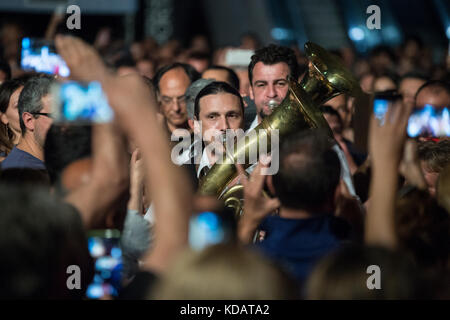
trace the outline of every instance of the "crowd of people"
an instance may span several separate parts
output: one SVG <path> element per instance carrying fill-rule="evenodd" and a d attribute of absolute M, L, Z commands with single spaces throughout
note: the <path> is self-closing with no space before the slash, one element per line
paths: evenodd
<path fill-rule="evenodd" d="M 21 298 L 85 299 L 88 286 L 94 278 L 95 266 L 88 247 L 88 233 L 94 229 L 119 229 L 122 265 L 120 289 L 117 296 L 107 295 L 103 298 L 129 299 L 450 299 L 450 141 L 447 136 L 408 138 L 406 129 L 411 112 L 426 105 L 450 107 L 450 61 L 434 64 L 429 50 L 417 37 L 408 38 L 400 48 L 377 47 L 366 57 L 359 57 L 349 48 L 332 51 L 353 74 L 366 95 L 393 90 L 401 95 L 401 102 L 387 110 L 383 125 L 371 113 L 371 107 L 345 92 L 318 106 L 329 127 L 299 130 L 280 141 L 278 173 L 263 175 L 270 162 L 270 156 L 249 166 L 236 164 L 236 172 L 243 189 L 243 213 L 236 218 L 218 197 L 198 194 L 199 185 L 218 160 L 214 153 L 203 151 L 218 138 L 209 132 L 252 131 L 289 97 L 290 80 L 300 82 L 311 67 L 304 52 L 298 48 L 271 44 L 264 47 L 253 34 L 243 35 L 239 49 L 254 51 L 248 66 L 228 65 L 225 57 L 232 47 L 213 49 L 205 36 L 195 36 L 186 49 L 176 39 L 160 45 L 150 38 L 127 45 L 111 36 L 111 28 L 101 29 L 92 45 L 76 37 L 58 34 L 56 26 L 49 26 L 46 36 L 55 41 L 56 50 L 69 67 L 71 80 L 100 83 L 114 114 L 114 121 L 100 124 L 59 123 L 54 120 L 52 85 L 65 79 L 51 75 L 24 72 L 16 63 L 21 32 L 17 25 L 6 25 L 2 28 L 0 71 L 0 298 Z M 194 218 L 206 212 L 214 213 L 227 236 L 197 249 L 192 244 Z M 77 290 L 67 285 L 67 267 L 80 266 L 81 284 Z M 194 137 L 183 151 L 173 156 L 174 144 L 187 136 Z M 370 285 L 370 265 L 379 267 L 380 278 Z M 360 113 L 369 115 L 361 125 Z M 365 135 L 366 145 L 356 142 Z"/>

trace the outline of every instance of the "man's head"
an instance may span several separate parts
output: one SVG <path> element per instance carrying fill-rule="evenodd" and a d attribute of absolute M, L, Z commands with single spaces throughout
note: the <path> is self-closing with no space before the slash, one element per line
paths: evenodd
<path fill-rule="evenodd" d="M 51 101 L 50 88 L 54 80 L 52 76 L 43 75 L 41 76 L 33 77 L 27 81 L 19 97 L 18 105 L 20 120 L 20 126 L 22 131 L 22 135 L 26 140 L 28 136 L 35 141 L 39 147 L 44 148 L 45 136 L 52 123 L 51 112 Z"/>
<path fill-rule="evenodd" d="M 272 113 L 272 110 L 268 103 L 273 100 L 279 105 L 287 95 L 289 86 L 289 77 L 295 80 L 299 78 L 299 68 L 295 53 L 292 49 L 286 47 L 273 45 L 269 45 L 256 51 L 251 60 L 248 70 L 250 86 L 250 97 L 255 103 L 257 110 L 259 119 L 261 120 Z"/>
<path fill-rule="evenodd" d="M 348 103 L 349 101 L 348 96 L 345 94 L 341 94 L 327 101 L 326 104 L 327 105 L 331 107 L 336 111 L 338 112 L 342 121 L 344 128 L 346 128 L 350 126 L 352 115 L 349 109 Z"/>
<path fill-rule="evenodd" d="M 240 87 L 239 78 L 236 73 L 231 69 L 227 67 L 222 66 L 214 65 L 205 70 L 202 74 L 202 78 L 205 79 L 212 79 L 216 81 L 226 82 L 236 89 L 240 91 Z"/>
<path fill-rule="evenodd" d="M 338 135 L 342 134 L 343 126 L 341 117 L 339 113 L 329 105 L 324 105 L 320 108 L 322 112 L 324 117 L 328 123 L 332 131 L 335 136 Z"/>
<path fill-rule="evenodd" d="M 154 84 L 157 91 L 158 100 L 160 104 L 160 109 L 165 118 L 169 128 L 172 131 L 177 128 L 184 127 L 187 122 L 186 101 L 185 94 L 187 89 L 192 82 L 201 77 L 196 70 L 191 66 L 186 64 L 176 63 L 164 67 L 158 70 L 154 78 Z"/>
<path fill-rule="evenodd" d="M 415 107 L 422 107 L 428 104 L 439 107 L 446 107 L 450 106 L 450 84 L 446 82 L 437 80 L 433 80 L 425 83 L 418 89 L 415 98 Z"/>
<path fill-rule="evenodd" d="M 403 102 L 406 104 L 414 104 L 414 99 L 419 88 L 426 82 L 426 78 L 420 74 L 414 73 L 408 73 L 402 77 L 399 83 L 399 92 L 403 97 Z"/>
<path fill-rule="evenodd" d="M 327 135 L 319 130 L 308 130 L 289 136 L 282 144 L 280 150 L 280 159 L 279 170 L 277 174 L 273 176 L 273 184 L 276 194 L 280 200 L 282 207 L 301 210 L 306 210 L 311 212 L 322 213 L 333 210 L 334 202 L 334 196 L 340 180 L 340 163 L 336 152 L 332 149 L 332 145 Z"/>
<path fill-rule="evenodd" d="M 205 141 L 210 142 L 215 132 L 219 132 L 226 133 L 227 129 L 235 130 L 239 129 L 243 129 L 244 121 L 244 107 L 242 98 L 237 90 L 225 82 L 213 82 L 201 90 L 196 97 L 194 107 L 194 120 L 201 122 L 202 133 Z M 189 121 L 190 126 L 195 129 L 194 121 Z"/>

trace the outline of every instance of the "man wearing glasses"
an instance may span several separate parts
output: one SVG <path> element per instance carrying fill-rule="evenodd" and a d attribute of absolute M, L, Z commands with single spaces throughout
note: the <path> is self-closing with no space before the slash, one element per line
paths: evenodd
<path fill-rule="evenodd" d="M 154 78 L 154 84 L 157 91 L 158 100 L 160 105 L 160 113 L 164 116 L 167 127 L 171 134 L 176 129 L 190 129 L 187 122 L 186 99 L 185 94 L 187 89 L 191 83 L 200 78 L 200 74 L 195 69 L 189 65 L 180 63 L 174 63 L 158 70 Z"/>
<path fill-rule="evenodd" d="M 27 81 L 19 97 L 18 106 L 21 130 L 22 130 L 22 138 L 17 146 L 13 148 L 10 153 L 1 164 L 1 170 L 16 168 L 42 170 L 46 170 L 44 162 L 44 145 L 47 132 L 53 121 L 51 117 L 51 100 L 50 87 L 54 80 L 52 76 L 39 76 L 31 78 Z"/>

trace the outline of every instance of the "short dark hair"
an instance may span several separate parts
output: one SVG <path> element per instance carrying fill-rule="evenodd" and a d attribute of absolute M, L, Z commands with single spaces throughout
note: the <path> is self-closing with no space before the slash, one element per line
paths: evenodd
<path fill-rule="evenodd" d="M 249 65 L 248 70 L 250 85 L 252 85 L 253 75 L 253 70 L 255 65 L 259 62 L 261 62 L 266 65 L 272 65 L 278 63 L 283 62 L 287 64 L 290 70 L 290 77 L 297 81 L 299 75 L 299 67 L 295 53 L 292 49 L 284 46 L 279 46 L 274 44 L 270 44 L 270 45 L 257 50 L 256 50 L 255 54 L 251 57 L 251 61 Z"/>
<path fill-rule="evenodd" d="M 420 87 L 419 88 L 416 93 L 415 98 L 416 99 L 421 91 L 427 88 L 428 89 L 435 91 L 433 92 L 444 91 L 450 96 L 450 83 L 445 81 L 439 80 L 431 80 L 426 82 Z"/>
<path fill-rule="evenodd" d="M 201 98 L 208 95 L 212 95 L 224 92 L 225 93 L 229 93 L 238 97 L 239 99 L 242 111 L 244 112 L 244 105 L 243 100 L 239 92 L 233 87 L 227 83 L 219 81 L 215 81 L 206 86 L 197 94 L 194 105 L 194 115 L 198 120 L 199 118 L 200 109 L 199 102 Z"/>
<path fill-rule="evenodd" d="M 168 65 L 161 68 L 157 71 L 153 79 L 153 82 L 156 90 L 159 92 L 160 89 L 159 86 L 160 81 L 164 74 L 173 69 L 180 68 L 182 68 L 190 79 L 191 83 L 200 78 L 200 74 L 195 70 L 195 68 L 188 64 L 182 63 L 174 63 L 169 65 Z"/>
<path fill-rule="evenodd" d="M 332 144 L 328 136 L 319 129 L 312 129 L 291 135 L 281 144 L 280 153 L 279 172 L 273 176 L 273 182 L 276 193 L 282 205 L 283 206 L 294 209 L 315 210 L 332 200 L 340 179 L 340 173 L 341 169 L 339 159 L 337 154 L 332 148 Z"/>
<path fill-rule="evenodd" d="M 32 113 L 36 112 L 40 112 L 43 108 L 41 99 L 45 96 L 50 93 L 50 88 L 54 81 L 53 76 L 47 75 L 40 75 L 31 78 L 26 82 L 18 100 L 19 117 L 22 134 L 23 135 L 25 134 L 26 128 L 22 118 L 23 113 L 26 112 Z M 39 117 L 39 115 L 35 115 L 35 117 Z"/>
<path fill-rule="evenodd" d="M 91 126 L 63 125 L 57 125 L 53 124 L 48 131 L 46 136 L 44 148 L 44 155 L 45 163 L 50 179 L 51 184 L 53 185 L 59 181 L 64 168 L 73 162 L 80 159 L 91 156 Z"/>
<path fill-rule="evenodd" d="M 227 72 L 228 72 L 228 78 L 227 76 L 229 82 L 235 89 L 239 90 L 240 88 L 240 83 L 239 78 L 236 73 L 235 71 L 230 68 L 223 66 L 218 65 L 214 65 L 209 67 L 203 72 L 205 72 L 209 70 L 223 70 Z"/>

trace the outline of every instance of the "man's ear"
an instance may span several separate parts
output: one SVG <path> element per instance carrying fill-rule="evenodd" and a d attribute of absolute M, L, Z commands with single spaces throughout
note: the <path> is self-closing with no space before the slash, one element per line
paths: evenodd
<path fill-rule="evenodd" d="M 34 119 L 33 115 L 28 112 L 23 112 L 22 117 L 22 119 L 26 128 L 30 131 L 34 131 L 35 127 Z"/>

